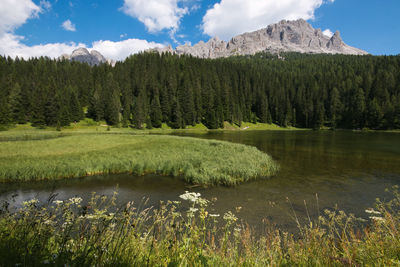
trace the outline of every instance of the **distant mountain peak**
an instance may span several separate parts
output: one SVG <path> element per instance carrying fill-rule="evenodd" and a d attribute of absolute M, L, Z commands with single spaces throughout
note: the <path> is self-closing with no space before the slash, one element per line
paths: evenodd
<path fill-rule="evenodd" d="M 111 60 L 107 60 L 101 53 L 95 50 L 91 50 L 91 53 L 87 48 L 81 47 L 79 48 L 74 50 L 71 55 L 65 54 L 64 54 L 58 59 L 66 59 L 74 61 L 76 61 L 89 64 L 91 66 L 98 65 L 104 63 L 109 63 L 109 64 L 114 66 L 115 62 Z"/>
<path fill-rule="evenodd" d="M 369 54 L 362 50 L 346 45 L 341 38 L 339 30 L 331 38 L 322 33 L 321 29 L 314 29 L 308 22 L 303 19 L 299 19 L 293 21 L 283 20 L 275 24 L 271 24 L 265 28 L 252 32 L 248 32 L 234 37 L 228 42 L 221 40 L 217 37 L 213 37 L 206 43 L 202 41 L 192 46 L 186 44 L 179 46 L 174 50 L 170 46 L 162 48 L 156 48 L 151 50 L 162 53 L 169 52 L 181 55 L 185 54 L 201 58 L 214 58 L 227 57 L 237 55 L 253 55 L 259 52 L 268 52 L 272 53 L 287 52 L 295 52 L 315 54 L 319 53 L 334 54 L 364 55 Z"/>

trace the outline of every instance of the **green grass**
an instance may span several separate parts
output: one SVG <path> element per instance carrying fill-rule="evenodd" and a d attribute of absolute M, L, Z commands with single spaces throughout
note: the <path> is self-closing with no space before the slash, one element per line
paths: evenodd
<path fill-rule="evenodd" d="M 24 131 L 19 132 L 15 131 L 5 135 L 0 135 L 0 140 L 4 139 L 0 144 L 0 182 L 7 182 L 67 178 L 109 173 L 132 173 L 138 175 L 153 173 L 164 175 L 180 176 L 189 183 L 207 185 L 233 185 L 260 177 L 269 177 L 277 172 L 278 166 L 269 156 L 253 147 L 225 142 L 183 137 L 152 135 L 128 134 L 129 129 L 119 129 L 118 132 L 108 131 L 93 133 L 93 131 L 66 132 L 48 131 L 30 131 L 27 136 Z"/>
<path fill-rule="evenodd" d="M 22 208 L 15 211 L 9 211 L 6 202 L 0 210 L 0 266 L 400 266 L 400 196 L 396 188 L 393 199 L 386 203 L 378 201 L 367 222 L 338 210 L 327 210 L 316 220 L 304 225 L 298 224 L 298 233 L 285 232 L 274 226 L 267 225 L 262 235 L 255 235 L 249 226 L 238 221 L 237 217 L 231 211 L 224 214 L 211 214 L 208 210 L 209 202 L 192 193 L 186 193 L 180 197 L 187 203 L 172 202 L 162 203 L 158 209 L 145 208 L 129 203 L 119 209 L 115 207 L 115 197 L 109 198 L 94 195 L 88 203 L 84 205 L 81 198 L 53 201 L 51 196 L 49 203 L 39 203 L 35 200 L 27 201 Z"/>

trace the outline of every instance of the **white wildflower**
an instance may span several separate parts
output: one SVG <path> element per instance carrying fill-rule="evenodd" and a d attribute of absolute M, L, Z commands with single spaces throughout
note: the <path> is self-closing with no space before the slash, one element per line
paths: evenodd
<path fill-rule="evenodd" d="M 370 208 L 368 209 L 366 209 L 365 212 L 369 214 L 374 214 L 379 215 L 382 214 L 378 211 L 373 210 L 375 209 Z"/>
<path fill-rule="evenodd" d="M 198 211 L 198 208 L 192 208 L 192 206 L 189 210 L 189 212 L 194 213 Z"/>
<path fill-rule="evenodd" d="M 237 217 L 230 211 L 228 211 L 228 212 L 224 214 L 223 219 L 227 221 L 235 222 L 237 219 Z"/>
<path fill-rule="evenodd" d="M 78 197 L 72 197 L 74 198 L 70 198 L 69 200 L 71 204 L 76 204 L 76 205 L 82 202 L 82 198 Z"/>
<path fill-rule="evenodd" d="M 37 204 L 39 201 L 38 199 L 32 199 L 28 201 L 24 201 L 23 204 L 24 206 L 28 206 Z"/>
<path fill-rule="evenodd" d="M 210 217 L 219 217 L 221 215 L 219 214 L 209 214 Z"/>
<path fill-rule="evenodd" d="M 386 220 L 384 218 L 375 216 L 370 216 L 369 218 L 377 222 L 383 222 Z"/>
<path fill-rule="evenodd" d="M 52 202 L 55 203 L 53 204 L 59 205 L 63 204 L 63 201 L 59 200 L 56 200 Z"/>
<path fill-rule="evenodd" d="M 180 197 L 181 199 L 190 201 L 196 203 L 200 197 L 202 195 L 199 193 L 185 191 L 185 194 L 180 195 Z"/>

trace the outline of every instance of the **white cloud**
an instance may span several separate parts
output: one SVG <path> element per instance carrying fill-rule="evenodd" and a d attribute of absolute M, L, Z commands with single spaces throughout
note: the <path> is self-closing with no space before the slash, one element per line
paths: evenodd
<path fill-rule="evenodd" d="M 199 4 L 195 4 L 191 6 L 193 7 L 190 8 L 190 12 L 194 12 L 200 9 L 201 7 L 201 5 Z"/>
<path fill-rule="evenodd" d="M 97 50 L 107 58 L 115 60 L 123 60 L 128 56 L 145 50 L 150 48 L 159 47 L 163 47 L 164 45 L 153 42 L 149 42 L 145 40 L 135 39 L 128 39 L 120 42 L 106 41 L 97 41 L 92 43 L 92 47 L 88 47 L 84 44 L 80 43 L 78 44 L 73 42 L 67 43 L 55 43 L 43 44 L 32 46 L 28 46 L 20 42 L 25 38 L 22 37 L 7 33 L 0 38 L 1 47 L 0 45 L 0 55 L 10 56 L 14 58 L 17 56 L 27 59 L 33 57 L 46 56 L 52 58 L 57 58 L 63 54 L 71 54 L 72 51 L 80 47 L 84 47 Z"/>
<path fill-rule="evenodd" d="M 18 57 L 27 59 L 33 57 L 46 56 L 52 58 L 57 58 L 63 54 L 71 54 L 72 51 L 80 47 L 84 47 L 97 50 L 107 58 L 118 60 L 122 60 L 132 54 L 154 47 L 163 47 L 164 45 L 153 42 L 149 42 L 145 40 L 133 39 L 128 39 L 120 42 L 106 41 L 101 40 L 92 43 L 92 47 L 87 47 L 85 44 L 72 42 L 64 43 L 52 43 L 29 46 L 23 43 L 24 37 L 14 34 L 14 30 L 26 22 L 30 18 L 35 18 L 44 10 L 49 10 L 51 6 L 50 2 L 45 0 L 40 1 L 40 7 L 36 5 L 30 0 L 0 0 L 0 55 L 10 56 L 14 58 Z M 75 25 L 70 20 L 66 20 L 62 25 L 64 29 L 71 31 L 76 31 Z"/>
<path fill-rule="evenodd" d="M 65 29 L 63 30 L 75 32 L 76 30 L 75 24 L 71 24 L 73 23 L 68 19 L 69 20 L 64 21 L 61 26 Z"/>
<path fill-rule="evenodd" d="M 52 6 L 50 2 L 45 0 L 41 0 L 40 3 L 40 7 L 45 10 L 47 10 L 47 11 L 51 9 Z"/>
<path fill-rule="evenodd" d="M 180 20 L 184 15 L 188 13 L 188 8 L 182 8 L 178 6 L 179 0 L 124 0 L 124 4 L 121 10 L 126 14 L 132 17 L 136 18 L 145 25 L 149 32 L 155 33 L 161 31 L 165 29 L 170 30 L 174 30 L 176 31 L 179 27 Z"/>
<path fill-rule="evenodd" d="M 85 46 L 84 44 L 68 43 L 57 43 L 43 44 L 31 46 L 28 46 L 20 42 L 24 39 L 24 37 L 6 33 L 0 39 L 1 46 L 0 47 L 0 55 L 4 55 L 14 57 L 18 56 L 27 59 L 33 57 L 47 56 L 53 58 L 55 58 L 65 53 L 71 53 L 75 49 L 79 47 Z"/>
<path fill-rule="evenodd" d="M 116 60 L 123 60 L 128 56 L 145 50 L 150 48 L 159 47 L 165 46 L 154 42 L 149 42 L 145 40 L 135 39 L 128 39 L 123 41 L 115 42 L 106 40 L 106 41 L 101 40 L 92 43 L 92 48 L 100 52 L 104 57 Z"/>
<path fill-rule="evenodd" d="M 203 23 L 202 25 L 203 33 L 212 36 L 217 36 L 225 40 L 227 40 L 236 35 L 246 32 L 257 30 L 270 24 L 275 23 L 283 19 L 292 20 L 302 18 L 306 20 L 314 18 L 314 11 L 322 5 L 326 1 L 322 0 L 222 0 L 208 10 L 203 18 Z M 332 2 L 335 0 L 328 0 L 327 1 Z"/>
<path fill-rule="evenodd" d="M 11 32 L 26 22 L 29 18 L 33 18 L 37 17 L 40 12 L 42 11 L 40 7 L 35 4 L 30 0 L 0 0 L 0 36 L 8 32 Z"/>
<path fill-rule="evenodd" d="M 322 32 L 325 36 L 330 37 L 331 37 L 335 34 L 329 29 L 327 29 Z"/>

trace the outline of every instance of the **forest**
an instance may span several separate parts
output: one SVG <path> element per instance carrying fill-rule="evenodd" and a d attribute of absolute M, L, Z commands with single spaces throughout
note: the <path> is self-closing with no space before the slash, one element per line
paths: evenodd
<path fill-rule="evenodd" d="M 64 60 L 54 60 L 44 57 L 27 60 L 0 56 L 0 125 L 5 126 L 28 123 L 40 128 L 51 126 L 63 127 L 86 117 L 120 127 L 149 128 L 160 128 L 163 122 L 175 129 L 202 123 L 209 129 L 222 128 L 224 121 L 239 125 L 243 122 L 275 123 L 283 127 L 289 126 L 318 129 L 324 127 L 343 129 L 400 129 L 400 56 L 376 56 L 312 55 L 289 53 L 274 55 L 263 53 L 252 56 L 217 59 L 202 59 L 186 56 L 152 53 L 140 53 L 129 57 L 113 67 L 107 64 L 92 67 L 86 64 Z"/>

